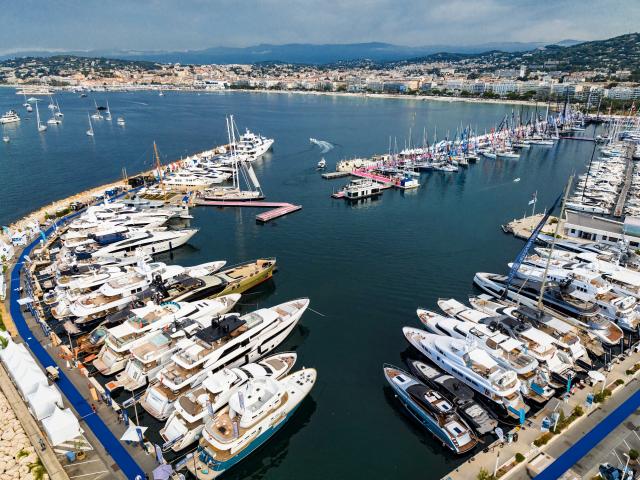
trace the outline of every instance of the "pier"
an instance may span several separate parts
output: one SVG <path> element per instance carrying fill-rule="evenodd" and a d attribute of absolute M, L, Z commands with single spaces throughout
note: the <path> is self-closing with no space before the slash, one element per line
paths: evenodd
<path fill-rule="evenodd" d="M 625 142 L 625 152 L 624 156 L 626 161 L 626 169 L 623 188 L 620 193 L 615 207 L 613 217 L 622 217 L 628 194 L 632 183 L 633 165 L 633 157 L 635 146 L 632 142 Z"/>
<path fill-rule="evenodd" d="M 639 370 L 632 374 L 628 374 L 637 360 L 631 355 L 613 366 L 612 371 L 607 373 L 605 387 L 613 393 L 604 403 L 593 403 L 588 407 L 587 397 L 594 392 L 600 392 L 603 388 L 602 383 L 578 385 L 575 391 L 562 400 L 554 400 L 535 415 L 528 418 L 524 426 L 513 428 L 510 433 L 518 433 L 518 440 L 510 443 L 496 440 L 464 463 L 443 477 L 443 480 L 464 480 L 476 478 L 481 469 L 498 478 L 529 478 L 524 470 L 535 466 L 539 455 L 549 455 L 552 460 L 531 476 L 542 480 L 555 479 L 570 469 L 578 471 L 574 473 L 581 475 L 591 470 L 594 462 L 598 462 L 599 455 L 582 465 L 577 463 L 583 458 L 618 425 L 624 422 L 640 405 L 640 394 L 637 394 Z M 553 411 L 562 410 L 567 418 L 573 413 L 573 420 L 560 432 L 552 434 L 546 443 L 537 446 L 534 442 L 544 436 L 541 427 L 543 418 Z M 524 461 L 518 462 L 516 458 L 517 454 L 523 455 Z M 581 414 L 575 414 L 577 406 L 581 408 Z M 618 384 L 617 379 L 622 379 L 624 383 Z"/>
<path fill-rule="evenodd" d="M 197 200 L 196 205 L 204 206 L 227 207 L 242 207 L 265 208 L 272 208 L 272 210 L 256 215 L 256 221 L 260 223 L 265 223 L 288 214 L 298 211 L 302 209 L 302 205 L 296 205 L 284 202 L 245 201 L 219 201 Z"/>
<path fill-rule="evenodd" d="M 343 171 L 337 171 L 335 172 L 329 172 L 323 173 L 322 172 L 321 177 L 328 180 L 347 177 L 351 175 L 351 172 Z"/>

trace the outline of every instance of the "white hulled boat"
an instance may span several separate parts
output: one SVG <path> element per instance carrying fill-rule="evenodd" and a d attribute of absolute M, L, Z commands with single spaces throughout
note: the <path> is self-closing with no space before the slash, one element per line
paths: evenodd
<path fill-rule="evenodd" d="M 160 383 L 148 388 L 140 403 L 146 411 L 159 420 L 164 420 L 173 412 L 177 398 L 191 389 L 200 385 L 210 372 L 216 372 L 225 367 L 236 367 L 257 360 L 278 346 L 291 332 L 309 305 L 309 299 L 298 299 L 269 308 L 260 309 L 242 316 L 228 315 L 213 324 L 208 328 L 198 331 L 187 347 L 173 355 L 172 362 L 158 374 Z"/>
<path fill-rule="evenodd" d="M 471 345 L 462 340 L 427 333 L 421 330 L 404 326 L 403 331 L 408 341 L 420 352 L 442 369 L 465 383 L 476 391 L 505 409 L 508 415 L 519 419 L 529 409 L 524 403 L 520 394 L 521 382 L 514 371 L 503 368 L 484 350 L 476 346 Z"/>
<path fill-rule="evenodd" d="M 205 425 L 211 418 L 216 413 L 227 404 L 230 397 L 243 385 L 251 379 L 263 377 L 273 377 L 278 379 L 288 374 L 293 367 L 297 358 L 296 353 L 283 353 L 272 355 L 259 362 L 247 364 L 243 366 L 229 369 L 225 368 L 214 373 L 210 373 L 200 386 L 181 396 L 175 404 L 175 410 L 168 419 L 165 426 L 159 432 L 166 443 L 163 449 L 171 449 L 177 452 L 187 447 L 200 438 Z"/>
<path fill-rule="evenodd" d="M 281 380 L 277 380 L 272 377 L 265 377 L 251 380 L 230 398 L 228 405 L 219 412 L 207 423 L 194 461 L 187 462 L 187 468 L 201 480 L 208 480 L 217 477 L 231 468 L 267 441 L 285 424 L 314 386 L 317 376 L 316 369 L 303 369 L 287 376 Z"/>

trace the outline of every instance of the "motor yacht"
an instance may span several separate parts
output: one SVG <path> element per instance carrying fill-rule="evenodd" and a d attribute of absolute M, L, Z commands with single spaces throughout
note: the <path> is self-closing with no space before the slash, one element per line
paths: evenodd
<path fill-rule="evenodd" d="M 198 330 L 211 325 L 213 319 L 225 314 L 231 310 L 239 299 L 239 294 L 212 300 L 203 300 L 196 302 L 169 302 L 158 305 L 151 303 L 141 308 L 132 309 L 127 320 L 121 324 L 109 329 L 104 345 L 93 365 L 103 376 L 109 376 L 122 370 L 130 357 L 133 349 L 151 339 L 158 330 L 165 329 L 169 331 L 176 330 L 169 335 L 173 338 L 194 334 Z"/>
<path fill-rule="evenodd" d="M 493 432 L 498 425 L 497 420 L 484 408 L 474 400 L 474 391 L 464 383 L 450 375 L 444 374 L 439 370 L 418 360 L 408 360 L 407 362 L 412 373 L 418 378 L 437 390 L 449 399 L 454 405 L 459 413 L 474 429 L 478 434 L 482 435 Z"/>
<path fill-rule="evenodd" d="M 403 331 L 406 338 L 412 346 L 443 370 L 462 381 L 479 393 L 503 408 L 510 417 L 521 419 L 528 410 L 520 395 L 521 383 L 516 372 L 501 367 L 486 351 L 463 340 L 428 333 L 422 330 L 404 326 Z"/>
<path fill-rule="evenodd" d="M 143 408 L 154 417 L 163 421 L 173 412 L 177 398 L 191 389 L 200 385 L 210 372 L 215 372 L 224 368 L 236 367 L 257 360 L 275 348 L 291 333 L 309 304 L 309 299 L 298 299 L 269 308 L 260 309 L 241 316 L 231 314 L 213 322 L 211 326 L 197 332 L 190 340 L 190 344 L 172 356 L 172 362 L 158 373 L 159 383 L 148 388 L 140 402 Z"/>
<path fill-rule="evenodd" d="M 308 368 L 296 372 L 278 380 L 272 377 L 264 377 L 253 379 L 244 385 L 229 399 L 229 403 L 206 424 L 194 460 L 186 463 L 188 470 L 201 480 L 207 480 L 215 478 L 231 468 L 266 442 L 287 422 L 316 383 L 317 373 L 315 369 Z"/>
<path fill-rule="evenodd" d="M 18 113 L 14 110 L 10 110 L 0 117 L 0 124 L 6 124 L 20 122 L 20 117 Z"/>
<path fill-rule="evenodd" d="M 623 337 L 621 329 L 611 321 L 599 314 L 599 307 L 594 303 L 580 300 L 573 296 L 567 296 L 568 291 L 563 291 L 559 285 L 552 282 L 547 282 L 543 298 L 543 302 L 546 307 L 559 314 L 566 321 L 593 334 L 602 342 L 608 345 L 617 345 Z M 515 277 L 507 290 L 507 276 L 480 272 L 474 276 L 474 283 L 485 292 L 498 298 L 502 297 L 506 289 L 506 297 L 515 302 L 532 307 L 536 307 L 541 288 L 540 282 L 533 280 L 524 281 Z"/>
<path fill-rule="evenodd" d="M 139 249 L 146 254 L 153 255 L 176 249 L 185 244 L 197 233 L 198 229 L 185 229 L 181 230 L 145 231 L 130 234 L 126 239 L 112 243 L 96 250 L 90 253 L 92 257 L 121 257 L 131 255 Z"/>
<path fill-rule="evenodd" d="M 430 388 L 405 371 L 391 365 L 384 365 L 383 369 L 385 377 L 401 403 L 420 424 L 430 432 L 449 449 L 457 454 L 463 454 L 469 452 L 478 444 L 478 440 L 472 430 L 456 412 L 454 405 L 445 398 L 437 391 Z"/>
<path fill-rule="evenodd" d="M 208 376 L 200 386 L 188 392 L 180 397 L 175 404 L 175 410 L 169 417 L 165 425 L 159 432 L 164 441 L 163 450 L 170 449 L 177 452 L 189 446 L 200 438 L 205 425 L 217 412 L 227 404 L 231 396 L 249 380 L 262 377 L 272 377 L 279 379 L 287 375 L 294 365 L 297 358 L 296 353 L 283 353 L 270 356 L 261 361 L 234 368 L 225 368 L 214 373 L 210 372 Z"/>

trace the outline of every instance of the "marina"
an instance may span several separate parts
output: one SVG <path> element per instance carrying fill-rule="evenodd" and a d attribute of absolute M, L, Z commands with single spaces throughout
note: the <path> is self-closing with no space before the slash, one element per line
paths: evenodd
<path fill-rule="evenodd" d="M 320 155 L 314 145 L 305 154 L 304 163 L 293 153 L 313 135 L 315 124 L 308 127 L 309 135 L 292 136 L 284 131 L 269 131 L 269 137 L 274 139 L 272 152 L 250 162 L 251 169 L 232 174 L 248 178 L 250 187 L 235 186 L 230 200 L 212 200 L 203 195 L 187 195 L 192 190 L 163 182 L 170 177 L 178 178 L 181 171 L 208 180 L 215 177 L 200 170 L 231 143 L 223 135 L 213 149 L 211 143 L 203 146 L 200 153 L 166 158 L 150 149 L 141 167 L 151 176 L 162 169 L 167 176 L 156 175 L 155 183 L 142 187 L 127 186 L 123 181 L 117 186 L 132 190 L 101 210 L 82 210 L 61 215 L 55 226 L 50 222 L 42 228 L 46 241 L 41 248 L 39 232 L 34 232 L 18 258 L 8 283 L 13 287 L 9 292 L 10 312 L 22 336 L 43 366 L 59 366 L 62 382 L 57 382 L 79 416 L 88 415 L 86 421 L 93 433 L 101 437 L 102 448 L 106 448 L 129 477 L 139 471 L 151 472 L 156 466 L 152 450 L 147 454 L 139 446 L 135 437 L 130 446 L 119 441 L 125 430 L 116 420 L 123 409 L 133 424 L 143 426 L 148 448 L 158 444 L 166 460 L 184 473 L 195 472 L 197 479 L 231 467 L 237 475 L 253 476 L 257 470 L 266 468 L 269 476 L 296 476 L 305 469 L 298 455 L 315 458 L 315 455 L 329 454 L 339 445 L 353 444 L 354 435 L 337 441 L 331 431 L 325 432 L 321 424 L 336 415 L 348 431 L 357 424 L 369 425 L 373 416 L 378 420 L 376 428 L 367 430 L 369 439 L 353 446 L 355 454 L 364 454 L 372 445 L 392 435 L 399 443 L 391 466 L 374 460 L 363 468 L 373 478 L 385 478 L 396 473 L 405 455 L 420 455 L 443 478 L 469 478 L 470 467 L 474 476 L 481 465 L 493 470 L 496 442 L 495 426 L 483 429 L 481 448 L 472 429 L 493 424 L 490 417 L 496 416 L 506 435 L 526 417 L 525 428 L 518 432 L 520 440 L 507 444 L 501 450 L 498 466 L 503 473 L 513 470 L 509 467 L 515 453 L 523 453 L 529 461 L 538 452 L 522 450 L 523 443 L 536 441 L 543 418 L 550 415 L 549 407 L 529 407 L 529 399 L 536 397 L 536 387 L 548 392 L 566 389 L 566 365 L 581 373 L 573 379 L 580 387 L 572 394 L 571 405 L 583 403 L 590 390 L 585 379 L 591 366 L 577 366 L 571 349 L 547 338 L 540 329 L 526 333 L 489 330 L 496 327 L 482 322 L 494 315 L 478 311 L 474 303 L 461 309 L 455 302 L 441 303 L 445 320 L 438 320 L 434 328 L 458 327 L 482 332 L 510 356 L 519 351 L 516 361 L 505 356 L 499 363 L 490 354 L 489 343 L 487 349 L 474 349 L 474 370 L 496 390 L 487 405 L 476 393 L 471 404 L 469 399 L 450 398 L 433 386 L 441 385 L 416 366 L 426 377 L 416 376 L 415 384 L 396 383 L 388 386 L 380 367 L 391 360 L 395 373 L 389 373 L 388 379 L 417 374 L 405 372 L 401 362 L 407 356 L 427 352 L 423 344 L 417 352 L 403 337 L 419 333 L 450 339 L 447 348 L 452 352 L 464 349 L 465 340 L 426 332 L 414 315 L 418 305 L 434 308 L 440 299 L 463 299 L 480 292 L 471 285 L 476 272 L 504 272 L 514 259 L 523 242 L 502 234 L 497 226 L 525 210 L 532 211 L 528 203 L 534 190 L 539 202 L 538 209 L 549 206 L 572 170 L 587 171 L 591 144 L 566 139 L 555 140 L 550 150 L 524 149 L 516 161 L 507 157 L 480 158 L 452 175 L 434 170 L 407 176 L 418 180 L 420 188 L 388 188 L 377 202 L 358 193 L 358 203 L 335 202 L 328 198 L 326 183 L 322 181 L 316 167 Z M 235 308 L 237 314 L 189 335 L 189 346 L 176 342 L 190 357 L 178 355 L 173 359 L 178 365 L 159 364 L 162 384 L 181 396 L 188 391 L 177 379 L 185 376 L 187 370 L 196 369 L 199 362 L 192 362 L 193 354 L 213 355 L 219 339 L 223 345 L 233 342 L 237 332 L 243 336 L 245 326 L 250 330 L 259 324 L 252 319 L 255 312 L 278 311 L 276 320 L 264 315 L 261 325 L 280 325 L 278 343 L 264 345 L 262 356 L 248 359 L 255 362 L 277 345 L 277 353 L 294 350 L 298 361 L 294 371 L 305 372 L 294 379 L 301 391 L 293 397 L 303 399 L 295 414 L 288 416 L 293 406 L 282 395 L 281 379 L 264 379 L 248 383 L 231 396 L 227 407 L 210 415 L 215 421 L 205 427 L 199 451 L 182 450 L 173 454 L 172 445 L 165 445 L 177 437 L 163 437 L 160 433 L 164 424 L 157 421 L 147 399 L 137 393 L 132 397 L 125 386 L 111 385 L 110 405 L 100 400 L 100 395 L 109 391 L 108 385 L 117 377 L 101 367 L 96 374 L 84 356 L 76 366 L 59 361 L 59 352 L 76 351 L 67 342 L 77 346 L 77 338 L 60 329 L 60 324 L 39 319 L 42 304 L 25 314 L 17 301 L 25 296 L 14 293 L 17 284 L 27 286 L 20 271 L 33 270 L 33 295 L 44 295 L 45 283 L 52 280 L 35 273 L 48 267 L 48 252 L 61 248 L 58 236 L 67 235 L 63 241 L 75 244 L 86 241 L 82 235 L 69 236 L 68 226 L 81 226 L 94 236 L 76 252 L 103 252 L 95 257 L 109 262 L 119 242 L 137 240 L 137 237 L 115 240 L 121 229 L 144 223 L 152 229 L 160 213 L 139 215 L 129 211 L 117 212 L 118 204 L 124 201 L 141 205 L 147 202 L 148 213 L 153 202 L 160 202 L 161 210 L 171 207 L 176 222 L 167 232 L 195 231 L 182 245 L 167 243 L 157 234 L 152 238 L 155 246 L 139 252 L 154 256 L 153 262 L 188 269 L 162 277 L 164 287 L 152 290 L 163 295 L 169 302 L 180 302 L 175 295 L 199 292 L 195 283 L 202 280 L 208 287 L 219 288 L 209 295 L 227 294 L 235 274 L 254 265 L 267 269 L 265 275 L 247 284 Z M 265 444 L 259 451 L 238 462 L 226 454 L 233 429 L 232 417 L 241 414 L 240 432 L 250 434 L 260 429 L 260 424 L 243 417 L 248 407 L 287 419 L 280 432 L 271 432 L 257 444 Z M 435 408 L 442 414 L 443 430 L 455 436 L 445 451 L 432 437 L 442 431 L 431 428 L 424 435 L 398 408 L 398 400 L 392 392 L 406 391 L 412 400 L 399 407 L 414 413 L 421 412 L 433 420 Z M 369 346 L 366 350 L 353 345 L 353 338 L 337 338 L 323 323 L 328 316 L 331 322 L 354 322 L 366 317 L 372 331 L 362 333 Z M 348 381 L 356 376 L 370 378 L 372 367 L 379 373 L 363 387 L 371 401 L 367 411 L 343 411 L 339 407 L 360 390 Z M 136 338 L 131 355 L 147 354 L 154 344 L 160 360 L 164 317 L 155 311 L 159 322 L 149 333 Z M 369 150 L 364 147 L 365 139 L 348 147 L 351 151 L 336 151 L 331 159 L 327 153 L 329 168 L 350 155 L 373 155 L 384 150 L 384 135 L 381 134 L 379 144 Z M 396 267 L 409 271 L 403 285 L 389 284 L 390 269 L 381 269 L 380 262 L 364 258 L 376 250 L 377 256 L 390 255 Z M 341 362 L 326 357 L 327 341 L 339 352 L 357 351 L 367 361 L 354 364 L 351 369 L 341 368 Z M 553 362 L 560 357 L 547 391 L 540 379 L 530 384 L 530 366 L 545 363 L 551 371 Z M 285 222 L 272 222 L 273 229 L 256 226 L 245 213 L 247 207 L 272 209 L 255 217 L 261 223 L 304 208 Z M 237 198 L 239 192 L 265 191 L 266 197 L 287 198 L 291 203 Z M 322 286 L 330 276 L 350 277 L 339 292 L 340 302 L 336 302 L 336 289 Z M 609 384 L 634 364 L 631 356 L 616 363 Z M 355 458 L 342 460 L 341 469 L 352 474 L 364 471 Z M 284 306 L 291 300 L 298 303 L 308 296 L 312 302 L 295 307 L 306 311 L 301 319 Z M 438 227 L 419 234 L 410 226 L 429 218 Z M 61 344 L 43 349 L 48 323 Z M 244 403 L 252 391 L 266 389 L 268 397 L 254 404 Z M 356 171 L 356 182 L 374 182 L 377 173 L 366 173 L 369 167 Z M 627 389 L 618 385 L 610 385 L 614 392 L 610 402 L 622 400 Z M 244 94 L 211 97 L 233 102 L 255 99 Z M 314 241 L 314 261 L 303 253 L 314 237 L 323 238 L 321 245 Z M 403 475 L 410 475 L 426 465 L 421 462 L 401 468 Z M 318 237 L 319 229 L 337 229 L 340 238 Z M 65 102 L 65 122 L 71 123 L 74 110 L 71 100 Z M 362 314 L 365 305 L 372 305 L 372 295 L 380 298 L 374 313 Z M 97 214 L 102 226 L 97 231 L 86 214 L 87 211 Z M 98 400 L 85 400 L 92 397 L 82 371 L 89 375 Z M 229 263 L 215 272 L 204 266 L 223 259 Z M 188 379 L 199 379 L 205 385 L 206 371 L 189 373 Z M 532 391 L 522 397 L 512 396 L 527 382 Z M 461 417 L 445 414 L 459 400 Z M 513 201 L 492 203 L 498 191 Z M 379 225 L 386 224 L 392 233 L 379 238 Z M 567 352 L 554 357 L 536 344 L 553 351 L 567 348 Z M 89 278 L 73 276 L 74 285 L 85 285 Z M 503 372 L 500 380 L 487 374 L 485 369 Z M 93 251 L 91 244 L 109 238 L 108 243 Z M 392 176 L 380 175 L 383 184 L 393 184 Z M 267 131 L 269 121 L 255 127 L 255 131 Z M 99 415 L 91 415 L 93 403 L 99 402 Z M 377 104 L 366 106 L 369 115 L 375 115 Z M 101 262 L 100 272 L 117 273 Z M 431 406 L 416 403 L 427 394 Z M 345 389 L 334 389 L 336 381 L 345 382 Z M 313 457 L 304 443 L 314 442 Z M 86 287 L 100 289 L 95 278 Z M 111 108 L 116 108 L 117 97 L 109 97 Z M 432 251 L 426 255 L 422 247 L 428 242 Z M 349 242 L 358 244 L 358 249 L 345 249 Z M 454 460 L 451 451 L 458 449 L 460 457 Z M 598 417 L 594 414 L 579 422 L 587 422 Z M 443 212 L 459 212 L 455 219 Z M 358 272 L 345 266 L 355 262 Z M 469 452 L 476 454 L 476 460 L 469 462 Z M 518 368 L 517 374 L 510 375 L 508 368 Z M 501 113 L 492 112 L 492 124 Z M 138 314 L 141 306 L 126 312 Z M 1 212 L 7 219 L 16 213 Z M 345 139 L 335 138 L 334 143 L 345 143 Z M 128 119 L 136 116 L 130 112 L 124 112 Z M 313 99 L 323 108 L 323 99 Z M 102 197 L 86 203 L 101 203 Z M 132 372 L 121 362 L 122 371 Z M 122 385 L 133 385 L 118 377 Z M 185 108 L 192 108 L 187 96 Z M 245 276 L 251 278 L 256 274 L 253 270 Z M 388 318 L 398 318 L 399 322 L 388 322 Z M 107 335 L 121 335 L 117 329 Z M 311 392 L 304 389 L 318 383 Z M 330 381 L 323 372 L 332 372 Z M 439 339 L 434 345 L 444 348 Z M 277 257 L 278 274 L 273 257 Z M 404 126 L 396 134 L 403 135 Z M 469 239 L 476 239 L 472 248 Z M 459 119 L 452 117 L 453 126 Z M 510 310 L 505 314 L 518 315 Z"/>

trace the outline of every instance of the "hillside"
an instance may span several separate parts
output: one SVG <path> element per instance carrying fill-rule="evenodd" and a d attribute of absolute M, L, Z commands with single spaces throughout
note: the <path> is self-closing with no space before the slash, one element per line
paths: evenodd
<path fill-rule="evenodd" d="M 557 62 L 557 68 L 553 70 L 573 71 L 602 69 L 611 72 L 619 70 L 630 70 L 634 72 L 640 71 L 640 33 L 632 33 L 604 40 L 587 42 L 565 47 L 552 45 L 524 53 L 502 53 L 497 57 L 504 59 L 512 66 L 516 67 L 522 63 L 541 65 L 550 62 Z"/>

